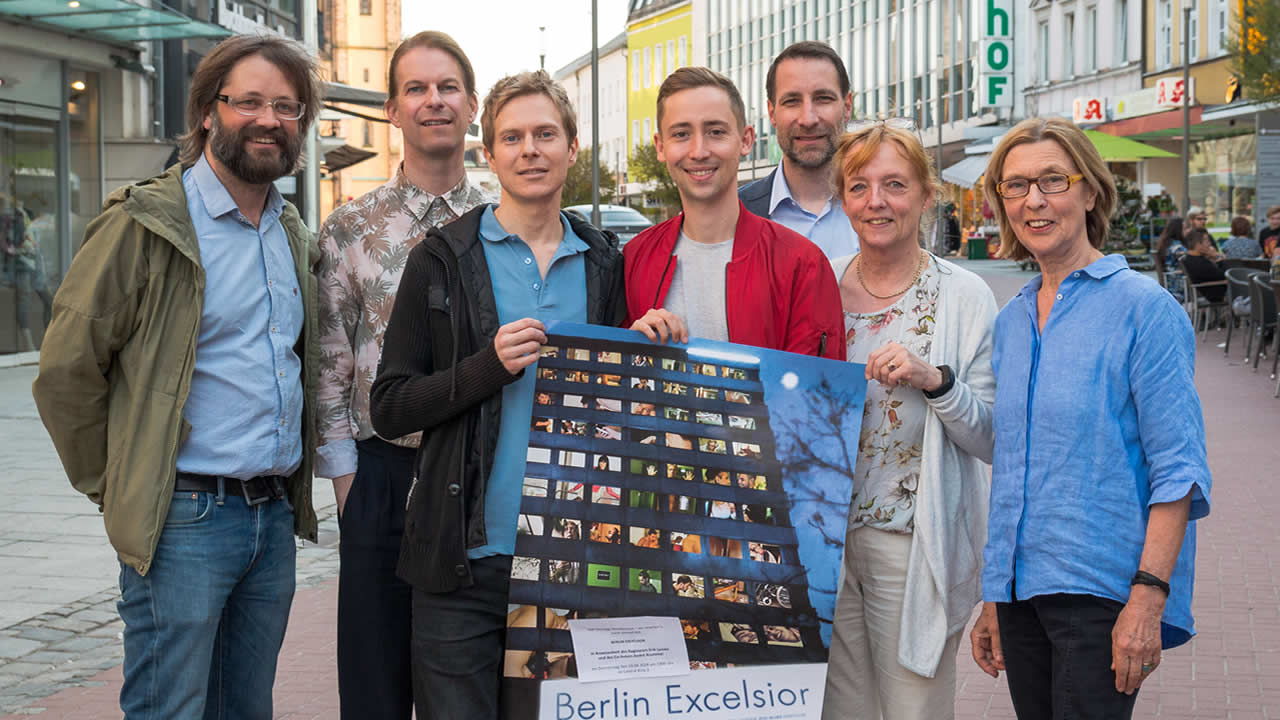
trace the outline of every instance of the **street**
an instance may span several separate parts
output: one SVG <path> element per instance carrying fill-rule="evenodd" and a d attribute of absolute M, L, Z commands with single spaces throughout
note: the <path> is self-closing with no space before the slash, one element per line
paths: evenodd
<path fill-rule="evenodd" d="M 1135 718 L 1280 718 L 1280 563 L 1272 563 L 1273 552 L 1280 552 L 1280 525 L 1272 515 L 1280 510 L 1280 490 L 1274 469 L 1280 466 L 1280 400 L 1272 397 L 1276 381 L 1269 379 L 1270 357 L 1256 371 L 1242 364 L 1244 338 L 1235 336 L 1230 358 L 1219 347 L 1226 334 L 1218 330 L 1197 343 L 1197 384 L 1203 404 L 1213 479 L 1212 514 L 1199 524 L 1196 583 L 1193 608 L 1199 634 L 1191 643 L 1166 653 L 1160 667 L 1140 691 Z M 0 477 L 0 634 L 0 717 L 118 718 L 122 626 L 115 612 L 119 566 L 106 540 L 96 508 L 68 485 L 30 396 L 35 366 L 0 369 L 0 435 L 6 438 L 0 456 L 9 471 Z M 298 589 L 276 677 L 275 718 L 337 718 L 335 635 L 337 540 L 332 491 L 328 481 L 316 481 L 315 504 L 322 520 L 320 544 L 299 546 Z M 1005 683 L 982 674 L 970 658 L 967 638 L 961 643 L 956 714 L 961 719 L 1014 718 Z M 959 261 L 985 278 L 1002 306 L 1032 275 L 1005 261 Z"/>

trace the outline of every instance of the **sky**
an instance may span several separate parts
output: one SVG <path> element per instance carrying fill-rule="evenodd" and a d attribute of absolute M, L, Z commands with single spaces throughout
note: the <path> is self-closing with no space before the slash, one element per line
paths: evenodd
<path fill-rule="evenodd" d="M 451 35 L 467 54 L 476 72 L 476 86 L 481 101 L 495 82 L 506 75 L 539 68 L 539 55 L 544 45 L 538 28 L 545 26 L 546 70 L 552 73 L 591 49 L 591 0 L 433 0 L 429 2 L 404 2 L 402 14 L 402 33 L 407 37 L 424 30 L 439 30 Z M 625 29 L 627 0 L 597 0 L 599 13 L 598 40 L 602 46 Z"/>

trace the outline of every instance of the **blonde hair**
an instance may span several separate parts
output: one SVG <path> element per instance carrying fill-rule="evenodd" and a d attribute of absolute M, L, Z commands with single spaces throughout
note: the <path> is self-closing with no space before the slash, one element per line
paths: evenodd
<path fill-rule="evenodd" d="M 1086 212 L 1086 231 L 1090 244 L 1095 248 L 1101 248 L 1107 237 L 1111 214 L 1117 199 L 1117 192 L 1114 179 L 1092 142 L 1076 125 L 1062 118 L 1042 118 L 1034 117 L 1021 121 L 1003 137 L 990 158 L 983 182 L 983 188 L 989 204 L 999 221 L 1001 233 L 1001 244 L 998 257 L 1022 261 L 1031 257 L 1031 253 L 1018 240 L 1004 210 L 1004 199 L 996 192 L 996 185 L 1003 180 L 1003 165 L 1010 150 L 1020 145 L 1049 140 L 1056 142 L 1070 158 L 1083 180 L 1096 195 L 1093 208 Z"/>
<path fill-rule="evenodd" d="M 545 70 L 531 71 L 505 77 L 496 82 L 485 98 L 481 120 L 483 145 L 488 152 L 492 154 L 496 132 L 496 118 L 506 104 L 519 97 L 536 94 L 546 95 L 556 107 L 560 114 L 567 141 L 571 145 L 577 138 L 577 128 L 576 115 L 565 89 L 553 80 Z"/>
<path fill-rule="evenodd" d="M 290 83 L 304 109 L 302 117 L 297 121 L 300 135 L 304 136 L 311 125 L 318 117 L 324 94 L 324 83 L 320 77 L 314 57 L 298 42 L 281 36 L 248 34 L 232 36 L 221 42 L 201 60 L 192 76 L 187 104 L 187 130 L 180 139 L 179 160 L 183 166 L 193 165 L 204 151 L 209 133 L 202 123 L 219 101 L 217 97 L 231 72 L 240 61 L 251 56 L 261 56 L 279 69 Z M 298 168 L 304 162 L 300 154 Z"/>
<path fill-rule="evenodd" d="M 925 197 L 933 200 L 933 210 L 921 214 L 921 234 L 936 214 L 939 205 L 937 197 L 940 187 L 931 156 L 925 151 L 918 137 L 910 130 L 889 126 L 883 123 L 877 123 L 842 134 L 833 159 L 833 184 L 836 198 L 843 198 L 847 176 L 854 174 L 867 165 L 885 143 L 894 143 L 916 178 L 924 187 Z"/>

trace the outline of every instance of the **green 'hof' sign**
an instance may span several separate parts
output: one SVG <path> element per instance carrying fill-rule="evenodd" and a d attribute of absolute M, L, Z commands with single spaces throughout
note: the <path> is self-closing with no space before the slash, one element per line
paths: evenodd
<path fill-rule="evenodd" d="M 982 108 L 1013 108 L 1012 72 L 1013 68 L 1013 0 L 983 0 L 982 32 L 983 38 L 980 59 L 980 94 L 979 101 Z"/>

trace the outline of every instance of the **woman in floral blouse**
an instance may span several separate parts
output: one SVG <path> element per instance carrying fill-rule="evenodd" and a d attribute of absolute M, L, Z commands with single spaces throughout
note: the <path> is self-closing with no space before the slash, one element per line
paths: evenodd
<path fill-rule="evenodd" d="M 992 453 L 991 404 L 995 393 L 990 361 L 996 303 L 987 285 L 976 276 L 921 249 L 922 217 L 936 205 L 937 184 L 930 161 L 908 120 L 872 123 L 843 136 L 835 157 L 837 193 L 862 246 L 859 255 L 834 261 L 844 307 L 848 360 L 866 364 L 867 389 L 845 551 L 844 579 L 835 614 L 824 718 L 952 718 L 958 638 L 979 598 L 980 557 L 986 522 L 988 485 L 985 465 Z"/>

